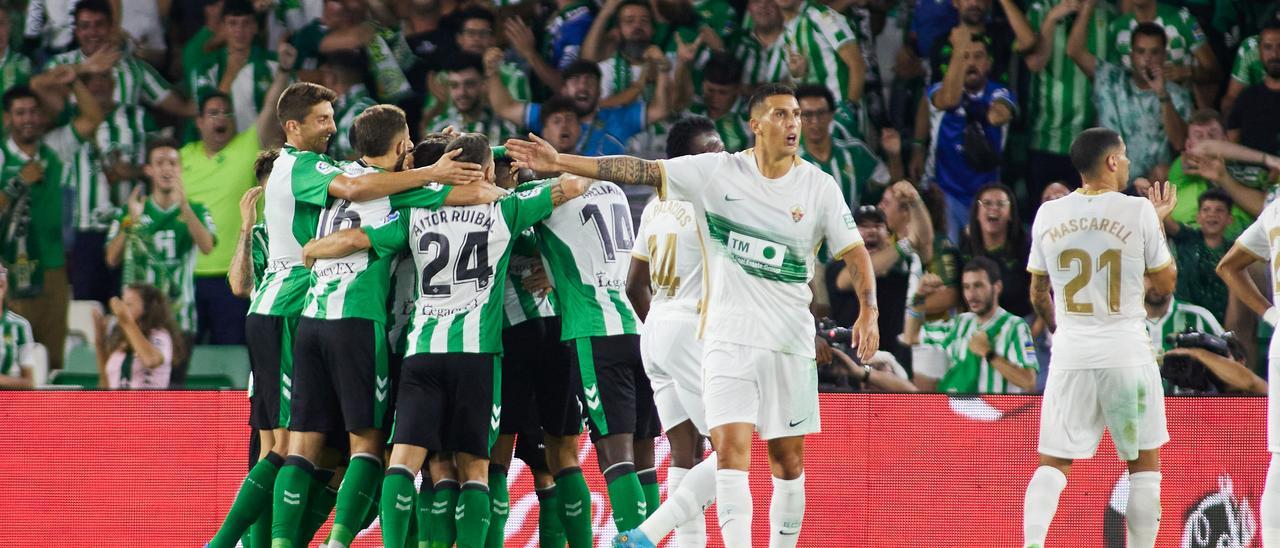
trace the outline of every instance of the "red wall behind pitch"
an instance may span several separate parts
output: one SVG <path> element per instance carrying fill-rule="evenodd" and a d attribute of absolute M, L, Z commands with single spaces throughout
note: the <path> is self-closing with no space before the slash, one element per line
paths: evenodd
<path fill-rule="evenodd" d="M 103 546 L 107 545 L 200 546 L 215 531 L 247 468 L 247 403 L 243 392 L 136 392 L 12 392 L 0 394 L 0 495 L 0 540 L 15 546 Z M 1017 546 L 1021 540 L 1021 496 L 1035 464 L 1039 398 L 1022 396 L 959 399 L 942 396 L 822 395 L 823 433 L 809 439 L 806 447 L 808 511 L 799 543 L 803 546 Z M 1225 538 L 1230 546 L 1260 546 L 1257 510 L 1267 463 L 1264 398 L 1169 398 L 1167 408 L 1173 441 L 1164 450 L 1163 514 L 1159 546 L 1215 546 Z M 1105 440 L 1097 458 L 1076 464 L 1050 534 L 1050 546 L 1123 546 L 1123 528 L 1108 505 L 1123 468 Z M 536 511 L 527 469 L 517 465 L 512 468 L 512 514 L 508 526 L 508 546 L 535 546 Z M 761 445 L 751 473 L 759 545 L 765 544 L 770 483 Z M 613 529 L 606 512 L 603 486 L 588 447 L 583 446 L 583 464 L 595 495 L 599 546 L 607 546 Z M 360 547 L 381 545 L 375 529 L 356 542 Z M 665 469 L 665 443 L 658 450 Z"/>

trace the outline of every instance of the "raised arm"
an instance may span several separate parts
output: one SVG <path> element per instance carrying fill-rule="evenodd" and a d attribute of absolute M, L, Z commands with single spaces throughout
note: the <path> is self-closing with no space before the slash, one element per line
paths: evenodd
<path fill-rule="evenodd" d="M 1036 33 L 1031 26 L 1023 12 L 1013 0 L 1000 0 L 1001 5 L 1007 17 L 1015 36 L 1013 47 L 1014 51 L 1020 54 L 1024 54 L 1034 49 L 1038 42 Z"/>
<path fill-rule="evenodd" d="M 152 369 L 164 365 L 165 357 L 162 351 L 149 341 L 148 335 L 142 332 L 136 321 L 129 312 L 120 297 L 113 297 L 109 302 L 110 307 L 117 320 L 117 327 L 123 332 L 127 344 L 132 350 L 138 362 L 145 367 Z"/>
<path fill-rule="evenodd" d="M 655 46 L 650 46 L 646 53 L 646 60 L 652 68 L 656 82 L 654 95 L 646 106 L 646 124 L 653 124 L 667 119 L 670 114 L 670 104 L 673 85 L 669 62 L 664 53 Z"/>
<path fill-rule="evenodd" d="M 856 102 L 860 100 L 864 92 L 865 78 L 867 68 L 866 63 L 861 51 L 861 46 L 856 40 L 850 40 L 840 47 L 836 52 L 841 61 L 848 68 L 848 78 L 845 93 L 845 100 Z"/>
<path fill-rule="evenodd" d="M 536 42 L 532 32 L 519 17 L 512 17 L 505 20 L 504 27 L 504 32 L 513 49 L 526 61 L 542 83 L 553 90 L 559 90 L 562 84 L 560 71 L 554 67 L 537 51 Z"/>
<path fill-rule="evenodd" d="M 1096 72 L 1097 58 L 1088 50 L 1087 43 L 1088 31 L 1097 0 L 1085 0 L 1077 15 L 1068 38 L 1067 49 L 1068 55 L 1089 79 L 1093 79 Z"/>
<path fill-rule="evenodd" d="M 953 45 L 947 71 L 943 77 L 941 85 L 929 99 L 934 107 L 939 110 L 950 110 L 959 106 L 964 94 L 964 84 L 965 74 L 974 60 L 972 56 L 978 54 L 980 49 L 982 56 L 986 54 L 984 45 L 972 42 L 963 25 L 953 29 L 951 39 Z"/>
<path fill-rule="evenodd" d="M 484 59 L 488 96 L 491 108 L 497 116 L 507 121 L 522 127 L 526 122 L 525 117 L 527 103 L 514 99 L 510 92 L 502 82 L 500 70 L 503 55 L 502 50 L 495 48 L 490 48 L 485 52 Z"/>
<path fill-rule="evenodd" d="M 362 201 L 387 196 L 422 186 L 430 182 L 446 184 L 464 185 L 481 180 L 482 172 L 478 164 L 457 162 L 452 159 L 460 153 L 461 148 L 445 153 L 434 165 L 400 172 L 382 172 L 368 173 L 353 177 L 341 173 L 331 181 L 328 188 L 329 195 L 352 201 Z"/>
<path fill-rule="evenodd" d="M 622 0 L 606 0 L 595 17 L 582 44 L 579 57 L 589 61 L 598 62 L 606 58 L 605 45 L 609 26 L 612 22 L 614 16 L 622 4 Z"/>
<path fill-rule="evenodd" d="M 642 185 L 654 187 L 659 187 L 664 179 L 660 162 L 622 155 L 598 157 L 589 157 L 558 153 L 552 145 L 534 134 L 529 133 L 530 141 L 511 139 L 506 142 L 508 153 L 514 160 L 517 167 L 527 168 L 539 173 L 568 173 L 592 179 L 604 180 L 622 184 Z"/>
<path fill-rule="evenodd" d="M 278 64 L 276 73 L 269 88 L 264 95 L 262 107 L 256 121 L 257 132 L 260 146 L 265 149 L 275 148 L 284 141 L 282 127 L 277 118 L 277 109 L 279 97 L 291 82 L 297 56 L 297 50 L 286 41 L 282 40 L 277 49 Z"/>
<path fill-rule="evenodd" d="M 1077 11 L 1080 5 L 1077 0 L 1064 0 L 1050 9 L 1044 17 L 1039 29 L 1039 36 L 1033 49 L 1025 54 L 1024 59 L 1029 70 L 1034 73 L 1042 72 L 1052 56 L 1057 28 L 1062 19 Z"/>
<path fill-rule="evenodd" d="M 1152 88 L 1159 97 L 1161 109 L 1161 120 L 1170 144 L 1177 152 L 1184 149 L 1188 129 L 1186 121 L 1177 110 L 1164 76 L 1164 67 L 1160 65 L 1154 65 L 1148 69 L 1153 77 L 1151 81 Z"/>
<path fill-rule="evenodd" d="M 254 186 L 244 193 L 240 201 L 241 223 L 236 245 L 228 271 L 228 282 L 234 295 L 241 298 L 247 298 L 252 291 L 254 284 L 252 258 L 252 229 L 256 220 L 256 208 L 258 200 L 264 190 L 262 186 Z"/>

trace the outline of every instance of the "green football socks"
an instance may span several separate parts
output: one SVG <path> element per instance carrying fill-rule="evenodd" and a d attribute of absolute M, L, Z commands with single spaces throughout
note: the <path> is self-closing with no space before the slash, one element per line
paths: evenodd
<path fill-rule="evenodd" d="M 490 525 L 491 507 L 488 487 L 477 481 L 471 481 L 463 485 L 458 499 L 456 512 L 457 548 L 481 548 L 485 546 L 487 531 Z"/>

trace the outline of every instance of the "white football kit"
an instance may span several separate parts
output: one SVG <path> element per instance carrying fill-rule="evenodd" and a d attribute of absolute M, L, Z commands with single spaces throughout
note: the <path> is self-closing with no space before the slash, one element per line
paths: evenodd
<path fill-rule="evenodd" d="M 703 256 L 694 208 L 688 202 L 672 200 L 665 201 L 654 199 L 648 203 L 642 213 L 632 256 L 647 263 L 653 292 L 648 313 L 641 331 L 641 355 L 654 392 L 654 401 L 664 431 L 689 419 L 703 435 L 708 435 L 702 398 L 701 364 L 703 347 L 698 337 L 699 303 L 702 297 Z"/>
<path fill-rule="evenodd" d="M 1034 221 L 1028 271 L 1049 277 L 1053 290 L 1057 327 L 1042 406 L 1038 452 L 1052 456 L 1072 459 L 1093 457 L 1105 426 L 1122 461 L 1137 459 L 1138 451 L 1158 448 L 1169 440 L 1164 410 L 1163 387 L 1144 321 L 1146 315 L 1143 303 L 1145 274 L 1169 267 L 1172 261 L 1156 211 L 1148 200 L 1115 192 L 1091 193 L 1080 191 L 1042 205 Z"/>
<path fill-rule="evenodd" d="M 693 207 L 704 247 L 706 273 L 701 321 L 704 341 L 703 388 L 708 428 L 736 422 L 754 423 L 763 440 L 820 432 L 814 347 L 815 323 L 808 307 L 812 298 L 808 283 L 814 274 L 815 252 L 824 239 L 836 259 L 863 243 L 852 216 L 834 179 L 813 165 L 798 159 L 783 177 L 771 180 L 760 174 L 751 150 L 741 152 L 704 154 L 659 161 L 663 171 L 663 199 L 688 201 Z"/>
<path fill-rule="evenodd" d="M 1246 229 L 1236 241 L 1242 248 L 1258 257 L 1264 262 L 1269 261 L 1274 269 L 1280 262 L 1280 206 L 1280 202 L 1274 202 L 1263 210 L 1255 222 Z M 1270 382 L 1268 392 L 1267 422 L 1268 450 L 1273 453 L 1280 453 L 1280 397 L 1276 387 L 1280 382 Z M 1280 337 L 1273 337 L 1269 348 L 1268 379 L 1280 379 L 1280 349 Z M 1273 273 L 1273 302 L 1280 303 L 1280 282 Z"/>

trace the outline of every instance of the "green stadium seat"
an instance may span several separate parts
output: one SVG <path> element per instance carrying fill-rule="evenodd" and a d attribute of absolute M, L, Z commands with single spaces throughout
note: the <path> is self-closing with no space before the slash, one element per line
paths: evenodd
<path fill-rule="evenodd" d="M 194 390 L 210 390 L 229 389 L 236 388 L 230 377 L 224 374 L 188 374 L 184 385 L 182 388 Z"/>
<path fill-rule="evenodd" d="M 235 345 L 198 345 L 192 351 L 189 361 L 186 388 L 198 388 L 192 384 L 193 377 L 222 376 L 227 379 L 227 384 L 216 387 L 243 389 L 247 387 L 248 378 L 250 370 L 248 354 L 246 347 Z"/>
<path fill-rule="evenodd" d="M 96 375 L 98 374 L 96 353 L 92 345 L 75 345 L 67 347 L 63 366 L 65 371 L 69 373 L 79 373 Z"/>
<path fill-rule="evenodd" d="M 98 375 L 96 372 L 92 373 L 85 373 L 62 370 L 56 371 L 51 375 L 50 384 L 57 386 L 77 386 L 88 389 L 98 388 Z"/>

